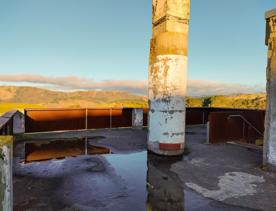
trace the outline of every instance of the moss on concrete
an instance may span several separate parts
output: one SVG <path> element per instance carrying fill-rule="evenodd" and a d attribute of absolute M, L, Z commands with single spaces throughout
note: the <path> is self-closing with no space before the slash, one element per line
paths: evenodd
<path fill-rule="evenodd" d="M 11 136 L 0 136 L 0 147 L 4 146 L 5 145 L 10 145 L 12 143 L 13 139 L 13 137 Z"/>

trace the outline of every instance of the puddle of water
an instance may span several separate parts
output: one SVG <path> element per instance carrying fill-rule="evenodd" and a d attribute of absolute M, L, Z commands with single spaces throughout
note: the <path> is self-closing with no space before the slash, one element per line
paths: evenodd
<path fill-rule="evenodd" d="M 92 145 L 84 139 L 78 140 L 62 140 L 43 142 L 25 143 L 25 157 L 26 163 L 16 162 L 14 170 L 14 200 L 15 210 L 29 209 L 36 210 L 95 210 L 99 211 L 118 210 L 122 211 L 137 210 L 159 211 L 190 210 L 221 210 L 225 211 L 248 210 L 241 208 L 234 207 L 208 199 L 189 189 L 185 189 L 183 183 L 175 172 L 170 171 L 171 166 L 183 158 L 175 157 L 171 158 L 156 156 L 145 151 L 126 154 L 111 154 L 110 149 Z M 44 161 L 42 162 L 32 162 L 34 161 Z"/>
<path fill-rule="evenodd" d="M 66 157 L 73 157 L 88 154 L 88 155 L 103 154 L 107 154 L 111 153 L 111 150 L 107 148 L 98 146 L 94 146 L 88 143 L 90 142 L 85 139 L 82 139 L 78 140 L 64 140 L 46 141 L 42 141 L 38 142 L 38 141 L 31 143 L 26 143 L 25 146 L 25 162 L 43 161 L 47 160 L 56 159 L 62 159 Z"/>

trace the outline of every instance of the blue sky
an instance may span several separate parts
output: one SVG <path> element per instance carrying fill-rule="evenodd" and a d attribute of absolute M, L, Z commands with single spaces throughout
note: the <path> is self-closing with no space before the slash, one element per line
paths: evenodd
<path fill-rule="evenodd" d="M 45 84 L 70 88 L 95 88 L 86 85 L 90 83 L 99 83 L 96 87 L 101 89 L 109 84 L 102 82 L 110 81 L 114 83 L 121 82 L 141 85 L 141 81 L 145 82 L 147 78 L 149 43 L 151 36 L 151 0 L 10 0 L 0 0 L 0 81 L 4 84 L 20 84 L 19 82 L 35 84 Z M 257 87 L 263 90 L 265 83 L 266 53 L 266 47 L 264 43 L 265 29 L 264 12 L 276 7 L 276 0 L 191 0 L 191 17 L 189 39 L 189 80 L 198 86 L 202 83 L 225 85 L 234 84 L 236 88 L 243 86 L 249 91 Z M 53 82 L 67 80 L 70 75 L 80 81 L 86 79 L 85 86 L 70 86 L 59 83 Z M 28 80 L 27 76 L 33 77 L 38 81 Z M 44 80 L 36 78 L 42 76 Z M 115 85 L 111 88 L 120 87 Z M 15 75 L 17 79 L 12 79 Z"/>

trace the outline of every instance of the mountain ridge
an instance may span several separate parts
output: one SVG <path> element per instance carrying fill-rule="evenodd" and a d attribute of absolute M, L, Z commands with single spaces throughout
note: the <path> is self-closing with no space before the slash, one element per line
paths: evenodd
<path fill-rule="evenodd" d="M 0 86 L 0 103 L 3 104 L 7 103 L 26 104 L 32 104 L 40 107 L 57 108 L 70 108 L 93 107 L 148 107 L 147 97 L 134 94 L 127 91 L 72 91 L 68 92 L 64 91 L 55 91 L 47 89 L 27 86 Z M 256 93 L 254 94 L 246 94 L 224 95 L 197 97 L 187 97 L 187 107 L 220 107 L 241 108 L 264 109 L 266 102 L 266 97 L 265 93 Z"/>

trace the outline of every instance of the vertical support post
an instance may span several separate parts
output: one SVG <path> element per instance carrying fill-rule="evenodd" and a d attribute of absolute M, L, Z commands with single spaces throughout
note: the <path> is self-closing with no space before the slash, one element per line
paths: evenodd
<path fill-rule="evenodd" d="M 88 153 L 88 149 L 87 151 L 88 145 L 88 136 L 87 138 L 88 134 L 88 130 L 87 132 L 88 128 L 88 110 L 86 106 L 85 122 L 85 155 L 89 154 Z"/>
<path fill-rule="evenodd" d="M 11 211 L 13 210 L 13 189 L 12 176 L 13 178 L 12 169 L 12 162 L 13 152 L 12 154 L 13 148 L 13 138 L 10 136 L 0 136 L 0 210 Z"/>
<path fill-rule="evenodd" d="M 112 129 L 112 109 L 111 107 L 109 111 L 111 112 L 109 112 L 110 114 L 110 129 Z"/>
<path fill-rule="evenodd" d="M 133 108 L 132 111 L 132 127 L 136 129 L 142 129 L 143 125 L 143 108 Z"/>
<path fill-rule="evenodd" d="M 206 143 L 209 144 L 210 144 L 210 122 L 208 121 L 206 125 L 206 131 L 207 129 L 206 134 Z"/>
<path fill-rule="evenodd" d="M 268 47 L 268 54 L 267 75 L 267 102 L 266 115 L 265 126 L 264 149 L 264 164 L 274 169 L 276 168 L 276 9 L 268 11 L 265 15 L 267 25 L 266 30 L 266 44 Z"/>
<path fill-rule="evenodd" d="M 152 14 L 152 35 L 150 51 L 149 72 L 149 86 L 148 90 L 150 111 L 149 109 L 149 124 L 148 149 L 155 153 L 168 156 L 173 155 L 180 155 L 184 153 L 185 133 L 185 101 L 187 82 L 187 60 L 188 38 L 190 7 L 190 0 L 152 0 L 153 7 Z"/>
<path fill-rule="evenodd" d="M 87 131 L 88 127 L 88 109 L 86 106 L 85 120 L 85 128 Z"/>

